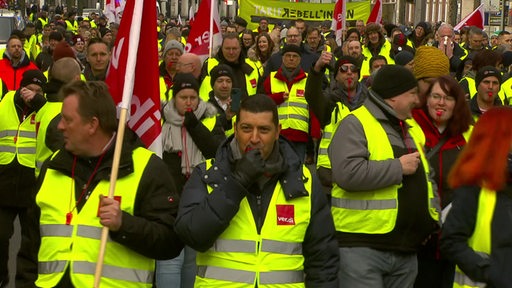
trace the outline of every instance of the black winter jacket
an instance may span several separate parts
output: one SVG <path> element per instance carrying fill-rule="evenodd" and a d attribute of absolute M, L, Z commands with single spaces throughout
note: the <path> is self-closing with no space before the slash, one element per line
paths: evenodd
<path fill-rule="evenodd" d="M 302 166 L 297 155 L 289 143 L 281 137 L 279 141 L 280 152 L 285 161 L 285 171 L 272 177 L 264 186 L 260 194 L 249 192 L 258 189 L 257 184 L 245 187 L 238 183 L 232 175 L 232 171 L 235 166 L 230 146 L 233 135 L 225 141 L 216 154 L 214 165 L 219 168 L 206 170 L 206 164 L 197 166 L 185 187 L 176 224 L 176 230 L 186 244 L 199 251 L 206 251 L 211 247 L 218 237 L 230 224 L 231 219 L 238 213 L 240 203 L 243 199 L 247 198 L 259 229 L 264 221 L 272 221 L 264 218 L 276 184 L 279 180 L 289 201 L 299 197 L 305 197 L 303 179 Z M 305 258 L 304 269 L 306 287 L 338 287 L 337 274 L 339 263 L 339 254 L 334 234 L 334 225 L 326 199 L 318 184 L 316 179 L 313 175 L 312 202 L 312 209 L 310 223 L 305 235 L 303 245 L 303 254 Z M 213 187 L 217 186 L 210 195 L 207 190 L 207 184 Z"/>

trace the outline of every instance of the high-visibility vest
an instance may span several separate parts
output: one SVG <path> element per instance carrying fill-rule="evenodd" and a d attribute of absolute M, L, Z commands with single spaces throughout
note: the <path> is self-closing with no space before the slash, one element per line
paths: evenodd
<path fill-rule="evenodd" d="M 78 21 L 74 20 L 72 24 L 70 20 L 65 20 L 66 26 L 66 30 L 68 31 L 72 31 L 73 33 L 77 33 L 78 29 Z"/>
<path fill-rule="evenodd" d="M 472 235 L 468 240 L 468 245 L 477 253 L 482 255 L 482 257 L 488 258 L 491 253 L 491 227 L 496 201 L 496 191 L 491 190 L 483 187 L 480 192 L 478 206 L 475 228 Z M 453 287 L 456 288 L 482 288 L 487 287 L 487 283 L 476 282 L 464 274 L 460 268 L 456 265 Z"/>
<path fill-rule="evenodd" d="M 39 175 L 42 165 L 46 159 L 50 157 L 53 152 L 46 145 L 46 135 L 48 127 L 51 121 L 61 112 L 62 106 L 62 102 L 46 102 L 44 106 L 37 113 L 35 118 L 37 131 L 36 142 L 35 167 L 35 173 L 36 177 Z"/>
<path fill-rule="evenodd" d="M 0 165 L 6 165 L 12 162 L 16 157 L 18 162 L 22 165 L 31 168 L 35 168 L 36 135 L 35 116 L 34 112 L 26 116 L 22 122 L 20 123 L 14 102 L 15 91 L 9 91 L 0 102 Z"/>
<path fill-rule="evenodd" d="M 400 184 L 370 191 L 347 192 L 335 183 L 333 183 L 332 196 L 332 207 L 331 209 L 337 231 L 352 233 L 377 234 L 383 234 L 391 232 L 395 226 L 398 212 L 398 191 Z M 394 159 L 394 154 L 386 132 L 376 118 L 369 112 L 364 105 L 351 113 L 359 119 L 362 124 L 367 141 L 370 161 L 377 161 L 381 160 Z M 409 133 L 420 153 L 421 162 L 425 171 L 425 178 L 428 188 L 428 204 L 430 216 L 437 222 L 438 218 L 437 206 L 434 202 L 438 200 L 434 196 L 432 184 L 429 180 L 429 165 L 422 148 L 421 142 L 417 138 L 418 133 L 422 133 L 420 127 L 417 125 L 409 128 Z M 419 132 L 410 131 L 418 128 Z"/>
<path fill-rule="evenodd" d="M 76 203 L 74 181 L 69 177 L 53 169 L 48 169 L 36 198 L 36 202 L 41 210 L 40 222 L 41 242 L 38 257 L 38 278 L 35 286 L 42 287 L 55 287 L 61 280 L 68 268 L 71 281 L 74 287 L 93 287 L 95 268 L 100 245 L 102 227 L 97 216 L 100 194 L 107 195 L 109 190 L 110 183 L 106 180 L 100 181 L 95 188 L 79 213 L 73 208 Z M 113 241 L 108 238 L 101 281 L 104 287 L 120 288 L 125 287 L 152 287 L 155 261 L 139 254 L 123 245 Z M 132 155 L 134 168 L 133 173 L 121 178 L 116 181 L 116 196 L 121 196 L 120 207 L 123 212 L 133 215 L 138 186 L 145 168 L 152 154 L 149 150 L 142 148 L 136 148 Z M 66 216 L 70 211 L 73 215 L 70 225 L 66 225 Z"/>
<path fill-rule="evenodd" d="M 207 62 L 207 76 L 203 80 L 200 87 L 199 91 L 199 95 L 203 101 L 208 101 L 209 97 L 209 93 L 212 89 L 210 81 L 210 71 L 219 64 L 218 60 L 215 58 L 209 58 Z M 256 66 L 250 59 L 246 58 L 244 61 L 254 69 L 250 75 L 244 75 L 246 80 L 246 89 L 249 96 L 255 95 L 257 92 L 257 86 L 259 78 L 259 71 Z"/>
<path fill-rule="evenodd" d="M 370 67 L 369 63 L 372 57 L 373 57 L 372 54 L 369 49 L 365 44 L 363 47 L 362 53 L 365 57 L 365 59 L 362 64 L 361 66 L 360 77 L 360 81 L 365 77 L 370 76 Z M 384 56 L 387 60 L 387 64 L 390 65 L 395 64 L 395 62 L 390 56 L 391 47 L 391 43 L 388 42 L 390 41 L 384 41 L 384 43 L 380 50 L 378 55 Z"/>
<path fill-rule="evenodd" d="M 278 180 L 270 201 L 264 223 L 259 235 L 250 206 L 246 197 L 242 200 L 237 214 L 231 219 L 230 224 L 218 238 L 210 249 L 203 253 L 198 253 L 196 258 L 197 268 L 197 274 L 194 287 L 225 287 L 232 288 L 253 287 L 257 284 L 260 288 L 283 287 L 293 288 L 298 287 L 305 287 L 304 280 L 304 257 L 302 251 L 302 245 L 307 230 L 310 223 L 312 183 L 310 171 L 303 165 L 303 172 L 304 186 L 309 195 L 287 200 Z M 206 163 L 206 169 L 219 169 L 209 159 Z M 211 193 L 217 184 L 207 185 L 208 192 Z"/>
<path fill-rule="evenodd" d="M 317 163 L 317 169 L 321 167 L 331 169 L 331 163 L 328 154 L 328 149 L 331 142 L 334 134 L 342 119 L 346 117 L 351 112 L 349 108 L 341 102 L 337 102 L 335 107 L 331 114 L 330 123 L 324 127 L 321 140 L 319 144 Z"/>
<path fill-rule="evenodd" d="M 279 105 L 278 108 L 279 121 L 282 129 L 292 129 L 302 131 L 308 134 L 309 130 L 309 113 L 308 104 L 304 96 L 307 77 L 304 78 L 293 84 L 290 90 L 288 88 L 287 83 L 276 78 L 275 79 L 276 71 L 270 73 L 269 77 L 270 77 L 271 92 L 272 94 L 289 92 L 289 98 Z"/>
<path fill-rule="evenodd" d="M 45 19 L 41 17 L 39 17 L 38 20 L 39 21 L 41 22 L 41 27 L 44 28 L 48 23 L 48 19 Z"/>

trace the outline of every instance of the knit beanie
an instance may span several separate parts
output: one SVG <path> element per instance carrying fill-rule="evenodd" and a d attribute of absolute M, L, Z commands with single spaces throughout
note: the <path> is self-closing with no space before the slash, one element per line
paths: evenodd
<path fill-rule="evenodd" d="M 214 84 L 218 78 L 222 76 L 226 76 L 230 78 L 233 81 L 234 76 L 233 71 L 231 67 L 225 64 L 220 64 L 216 66 L 210 71 L 211 83 L 210 83 L 213 88 Z"/>
<path fill-rule="evenodd" d="M 414 55 L 411 52 L 407 51 L 404 50 L 396 54 L 394 60 L 395 60 L 395 64 L 399 65 L 404 66 L 410 62 L 414 59 Z"/>
<path fill-rule="evenodd" d="M 402 66 L 396 65 L 385 65 L 379 69 L 374 78 L 371 88 L 374 91 L 383 99 L 392 98 L 410 90 L 417 87 L 417 82 L 413 75 L 409 70 Z"/>
<path fill-rule="evenodd" d="M 431 28 L 430 24 L 427 23 L 427 22 L 421 21 L 423 22 L 419 22 L 415 27 L 415 28 L 419 26 L 423 28 L 424 32 L 425 35 L 429 34 L 431 32 Z"/>
<path fill-rule="evenodd" d="M 172 49 L 176 49 L 180 51 L 181 54 L 183 54 L 184 50 L 183 44 L 182 44 L 176 40 L 173 39 L 173 40 L 168 41 L 165 46 L 163 51 L 162 58 L 164 58 L 168 51 Z"/>
<path fill-rule="evenodd" d="M 511 64 L 512 66 L 512 51 L 505 51 L 502 55 L 502 63 L 504 67 L 508 69 Z"/>
<path fill-rule="evenodd" d="M 186 89 L 192 89 L 196 91 L 197 92 L 199 92 L 199 84 L 197 80 L 192 74 L 188 73 L 177 73 L 174 79 L 172 90 L 174 96 L 176 96 L 181 90 Z"/>
<path fill-rule="evenodd" d="M 477 73 L 475 77 L 475 84 L 477 88 L 480 83 L 480 82 L 484 80 L 485 78 L 493 76 L 497 78 L 501 86 L 502 81 L 502 77 L 500 71 L 496 68 L 493 66 L 483 66 L 485 67 L 480 68 Z"/>
<path fill-rule="evenodd" d="M 47 79 L 44 75 L 40 70 L 34 70 L 28 70 L 24 72 L 20 83 L 20 88 L 25 87 L 31 84 L 35 84 L 41 87 L 44 87 L 44 85 L 47 81 Z"/>
<path fill-rule="evenodd" d="M 432 46 L 421 46 L 417 48 L 414 59 L 415 64 L 414 67 L 414 75 L 418 80 L 424 78 L 429 78 L 433 77 L 436 78 L 440 76 L 449 75 L 450 71 L 450 67 L 449 60 L 443 52 L 437 48 Z"/>
<path fill-rule="evenodd" d="M 76 56 L 73 50 L 67 42 L 63 41 L 60 41 L 56 46 L 53 52 L 52 57 L 54 62 L 55 62 L 60 59 L 67 57 L 76 58 Z"/>
<path fill-rule="evenodd" d="M 301 48 L 299 46 L 291 44 L 285 44 L 281 51 L 281 54 L 284 55 L 285 53 L 292 52 L 297 53 L 299 55 L 303 54 L 302 53 Z"/>
<path fill-rule="evenodd" d="M 62 41 L 63 39 L 63 35 L 59 32 L 54 32 L 56 31 L 49 33 L 49 40 L 51 40 Z"/>

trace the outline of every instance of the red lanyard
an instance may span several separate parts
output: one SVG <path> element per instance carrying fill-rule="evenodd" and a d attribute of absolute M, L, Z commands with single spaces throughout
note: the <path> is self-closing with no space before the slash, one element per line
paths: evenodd
<path fill-rule="evenodd" d="M 98 171 L 98 169 L 106 152 L 106 151 L 101 154 L 101 155 L 92 173 L 89 178 L 80 195 L 79 199 L 75 202 L 75 207 L 71 208 L 74 190 L 73 188 L 75 181 L 75 177 L 74 179 L 77 159 L 77 156 L 74 156 L 73 164 L 72 166 L 71 177 L 72 181 L 70 198 L 69 205 L 69 211 L 66 215 L 66 225 L 70 225 L 72 220 L 73 214 L 73 212 L 77 207 L 81 201 L 85 194 L 92 180 Z"/>

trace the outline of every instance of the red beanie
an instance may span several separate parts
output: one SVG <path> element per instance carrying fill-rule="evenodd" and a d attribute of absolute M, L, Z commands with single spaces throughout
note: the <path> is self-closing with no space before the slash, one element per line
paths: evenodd
<path fill-rule="evenodd" d="M 54 62 L 55 62 L 60 59 L 67 57 L 76 58 L 75 52 L 72 49 L 69 44 L 65 41 L 60 41 L 54 49 L 52 57 Z"/>

